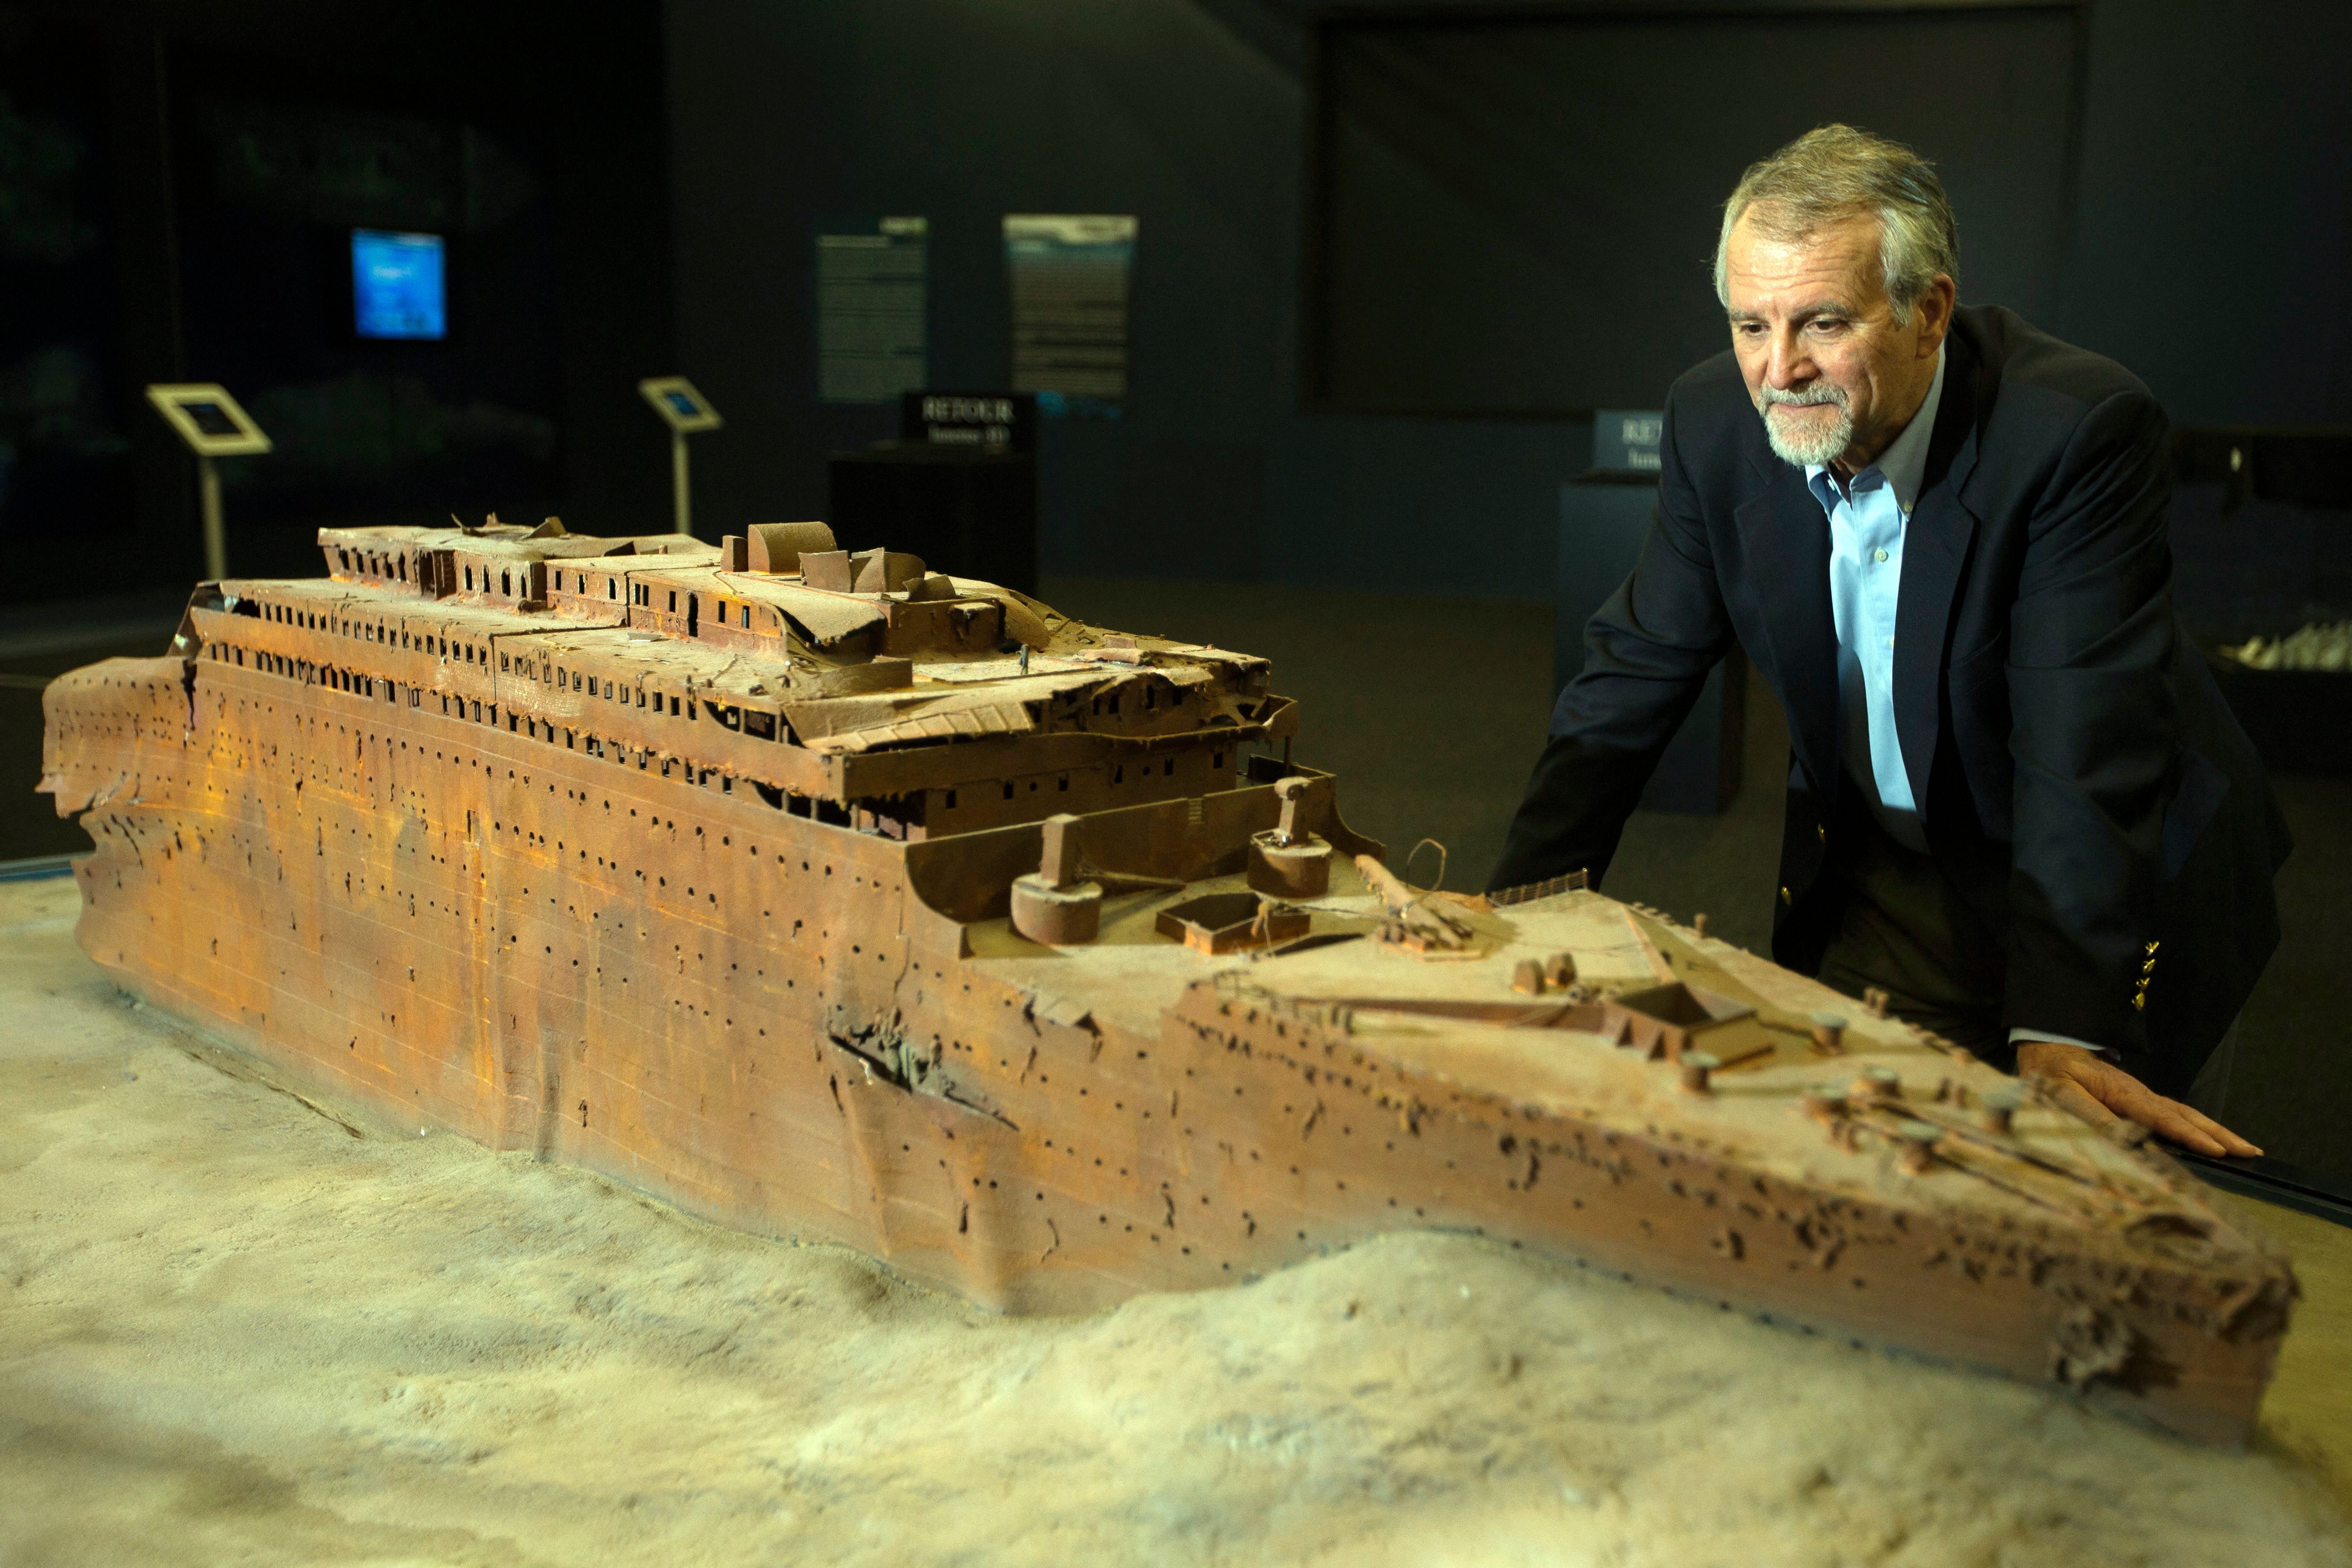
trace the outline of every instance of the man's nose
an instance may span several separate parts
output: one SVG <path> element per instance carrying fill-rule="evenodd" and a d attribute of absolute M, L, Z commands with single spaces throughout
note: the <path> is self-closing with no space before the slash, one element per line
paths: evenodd
<path fill-rule="evenodd" d="M 1814 379 L 1815 370 L 1796 332 L 1784 331 L 1774 334 L 1765 371 L 1767 383 L 1777 390 L 1788 390 Z"/>

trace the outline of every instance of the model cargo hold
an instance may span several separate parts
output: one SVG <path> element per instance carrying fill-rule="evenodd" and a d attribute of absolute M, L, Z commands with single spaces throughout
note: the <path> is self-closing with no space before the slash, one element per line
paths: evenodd
<path fill-rule="evenodd" d="M 774 525 L 726 543 L 572 537 L 542 528 L 327 530 L 328 580 L 205 584 L 169 657 L 96 664 L 48 688 L 44 787 L 92 834 L 79 940 L 130 991 L 263 1056 L 289 1079 L 419 1124 L 586 1165 L 731 1226 L 847 1242 L 911 1276 L 1009 1310 L 1081 1310 L 1146 1290 L 1218 1286 L 1397 1226 L 1464 1227 L 1824 1331 L 2086 1390 L 2188 1434 L 2234 1441 L 2250 1428 L 2296 1291 L 2287 1266 L 2162 1156 L 2102 1136 L 1970 1058 L 1866 1010 L 1726 943 L 1572 886 L 1466 904 L 1405 887 L 1339 819 L 1331 779 L 1286 763 L 1294 711 L 1247 655 L 1084 626 L 1024 596 L 885 552 L 842 552 L 821 524 Z"/>

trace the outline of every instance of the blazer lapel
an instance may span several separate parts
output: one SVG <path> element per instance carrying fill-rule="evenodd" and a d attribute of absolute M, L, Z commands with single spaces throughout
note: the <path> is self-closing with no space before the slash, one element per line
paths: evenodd
<path fill-rule="evenodd" d="M 1947 339 L 1946 383 L 1917 501 L 1906 524 L 1902 572 L 1898 593 L 1894 689 L 1897 736 L 1915 799 L 1924 817 L 1940 726 L 1940 688 L 1951 614 L 1979 521 L 1959 496 L 1976 461 L 1982 393 L 1979 357 L 1957 329 Z"/>
<path fill-rule="evenodd" d="M 1757 603 L 1781 684 L 1794 752 L 1806 776 L 1827 801 L 1837 788 L 1837 651 L 1829 583 L 1828 519 L 1798 468 L 1775 458 L 1762 441 L 1759 421 L 1749 459 L 1762 479 L 1762 487 L 1735 510 L 1736 522 L 1753 571 Z"/>

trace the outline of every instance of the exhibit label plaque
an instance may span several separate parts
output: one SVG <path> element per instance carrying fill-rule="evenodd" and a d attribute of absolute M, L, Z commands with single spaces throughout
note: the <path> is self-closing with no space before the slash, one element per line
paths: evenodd
<path fill-rule="evenodd" d="M 838 225 L 815 236 L 819 398 L 825 403 L 887 404 L 928 382 L 926 321 L 928 269 L 927 218 L 895 216 L 859 230 Z"/>
<path fill-rule="evenodd" d="M 939 445 L 972 447 L 989 450 L 1034 451 L 1038 398 L 1033 395 L 998 392 L 960 392 L 928 389 L 902 395 L 900 426 L 902 437 Z"/>
<path fill-rule="evenodd" d="M 1041 413 L 1116 415 L 1127 394 L 1129 275 L 1139 222 L 1131 215 L 1006 215 L 1003 226 L 1013 292 L 1012 384 L 1015 390 L 1038 394 Z"/>
<path fill-rule="evenodd" d="M 1601 409 L 1595 415 L 1592 466 L 1594 469 L 1656 473 L 1661 468 L 1660 447 L 1663 433 L 1663 411 L 1651 410 Z"/>

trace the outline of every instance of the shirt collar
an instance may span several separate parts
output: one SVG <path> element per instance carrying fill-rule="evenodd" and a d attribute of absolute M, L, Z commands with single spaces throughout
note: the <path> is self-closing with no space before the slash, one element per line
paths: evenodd
<path fill-rule="evenodd" d="M 1908 424 L 1876 461 L 1855 476 L 1856 482 L 1874 470 L 1892 491 L 1900 510 L 1907 517 L 1913 510 L 1924 479 L 1929 445 L 1944 384 L 1946 364 L 1944 349 L 1939 345 L 1936 371 L 1925 400 Z M 1825 507 L 1834 495 L 1834 484 L 1827 465 L 1809 465 L 1805 470 L 1809 487 L 1824 499 Z"/>

